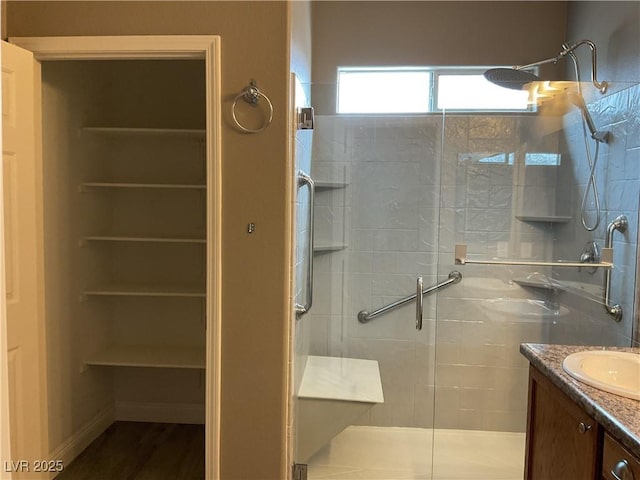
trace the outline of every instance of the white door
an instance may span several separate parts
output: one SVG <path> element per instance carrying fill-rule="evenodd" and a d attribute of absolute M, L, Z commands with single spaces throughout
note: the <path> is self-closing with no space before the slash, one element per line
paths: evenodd
<path fill-rule="evenodd" d="M 12 461 L 7 468 L 14 471 L 14 478 L 35 478 L 36 461 L 48 459 L 44 312 L 43 269 L 42 180 L 40 121 L 40 68 L 30 52 L 2 41 L 3 190 L 6 287 L 10 436 Z M 7 470 L 6 462 L 1 468 Z"/>

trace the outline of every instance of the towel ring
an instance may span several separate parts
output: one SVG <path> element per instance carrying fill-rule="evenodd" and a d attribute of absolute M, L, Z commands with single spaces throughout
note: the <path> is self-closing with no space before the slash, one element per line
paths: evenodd
<path fill-rule="evenodd" d="M 262 92 L 258 88 L 253 80 L 243 91 L 234 98 L 232 106 L 232 117 L 234 122 L 240 130 L 246 133 L 257 133 L 266 129 L 270 124 L 273 118 L 273 111 L 274 113 L 273 105 L 269 98 Z M 251 129 L 244 126 L 238 121 L 236 114 L 236 108 L 239 100 L 242 99 L 250 105 L 255 107 L 258 103 L 261 97 L 267 102 L 269 110 L 268 118 L 262 126 L 256 129 Z"/>

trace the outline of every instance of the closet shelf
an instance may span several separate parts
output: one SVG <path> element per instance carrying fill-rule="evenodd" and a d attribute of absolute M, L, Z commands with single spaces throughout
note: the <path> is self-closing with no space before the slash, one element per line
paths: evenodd
<path fill-rule="evenodd" d="M 204 369 L 206 364 L 206 348 L 188 347 L 128 346 L 113 346 L 94 355 L 85 361 L 86 365 L 96 366 L 129 367 L 166 368 L 193 369 Z"/>
<path fill-rule="evenodd" d="M 97 134 L 108 135 L 143 135 L 150 136 L 154 135 L 167 136 L 178 136 L 200 138 L 204 138 L 206 133 L 206 129 L 185 129 L 163 128 L 149 128 L 127 127 L 106 127 L 89 126 L 81 128 L 81 131 Z"/>
<path fill-rule="evenodd" d="M 178 184 L 156 183 L 134 183 L 112 182 L 84 182 L 80 184 L 80 190 L 94 188 L 112 188 L 135 189 L 199 189 L 203 190 L 206 189 L 206 185 L 202 184 Z"/>
<path fill-rule="evenodd" d="M 136 296 L 159 297 L 207 297 L 204 286 L 190 285 L 186 286 L 182 285 L 108 285 L 95 288 L 84 290 L 82 295 L 93 296 Z"/>
<path fill-rule="evenodd" d="M 86 236 L 82 238 L 83 242 L 89 241 L 108 242 L 122 242 L 145 243 L 175 243 L 198 244 L 206 244 L 206 238 L 186 237 L 181 238 L 177 237 L 143 237 L 133 236 L 113 235 L 111 236 Z"/>

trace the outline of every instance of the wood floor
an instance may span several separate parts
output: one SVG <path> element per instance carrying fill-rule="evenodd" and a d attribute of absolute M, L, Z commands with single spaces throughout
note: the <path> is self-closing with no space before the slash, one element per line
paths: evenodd
<path fill-rule="evenodd" d="M 112 425 L 55 478 L 59 480 L 203 480 L 205 467 L 205 439 L 204 425 L 194 425 L 127 422 L 117 422 Z"/>

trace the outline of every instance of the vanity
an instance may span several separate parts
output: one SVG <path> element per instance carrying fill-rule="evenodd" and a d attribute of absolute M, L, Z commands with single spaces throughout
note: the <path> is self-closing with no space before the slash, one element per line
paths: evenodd
<path fill-rule="evenodd" d="M 520 351 L 529 361 L 529 388 L 525 469 L 525 480 L 640 480 L 640 401 L 610 393 L 577 380 L 568 374 L 563 368 L 563 360 L 573 354 L 587 350 L 606 350 L 601 347 L 596 347 L 532 344 L 521 344 Z M 607 348 L 608 351 L 640 353 L 640 348 Z"/>

